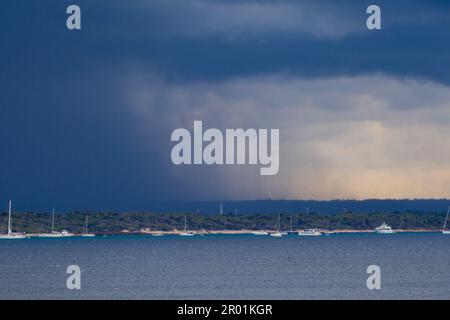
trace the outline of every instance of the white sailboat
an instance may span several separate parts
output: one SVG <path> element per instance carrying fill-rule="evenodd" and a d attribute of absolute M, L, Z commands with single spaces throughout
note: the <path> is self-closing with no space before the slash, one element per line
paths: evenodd
<path fill-rule="evenodd" d="M 252 231 L 251 233 L 252 235 L 261 236 L 269 235 L 269 232 L 266 231 L 262 229 L 260 230 Z"/>
<path fill-rule="evenodd" d="M 269 233 L 263 230 L 258 230 L 260 231 L 253 231 L 252 234 L 255 235 L 259 236 L 268 235 Z"/>
<path fill-rule="evenodd" d="M 93 234 L 88 232 L 88 217 L 86 214 L 85 220 L 85 224 L 83 228 L 82 235 L 84 237 L 95 237 L 95 234 Z"/>
<path fill-rule="evenodd" d="M 276 233 L 271 233 L 270 236 L 273 237 L 282 237 L 283 235 L 283 234 L 279 232 L 274 232 Z"/>
<path fill-rule="evenodd" d="M 54 231 L 54 219 L 55 211 L 53 208 L 52 212 L 51 231 L 51 233 L 41 233 L 37 235 L 39 237 L 46 238 L 50 238 L 69 237 L 74 235 L 66 230 L 62 230 L 61 232 Z"/>
<path fill-rule="evenodd" d="M 322 235 L 323 234 L 326 236 L 328 236 L 335 233 L 334 231 L 330 230 L 329 225 L 329 221 L 327 221 L 327 225 L 325 230 L 322 231 Z"/>
<path fill-rule="evenodd" d="M 280 229 L 281 215 L 279 215 L 275 228 L 277 231 L 273 233 L 270 233 L 270 236 L 275 237 L 282 237 L 284 233 L 280 232 Z"/>
<path fill-rule="evenodd" d="M 156 217 L 155 226 L 155 231 L 156 232 L 152 233 L 152 236 L 162 236 L 165 234 L 158 232 L 158 220 Z"/>
<path fill-rule="evenodd" d="M 12 206 L 12 202 L 10 199 L 9 203 L 8 216 L 8 230 L 7 234 L 0 234 L 0 239 L 6 239 L 4 240 L 13 239 L 23 239 L 28 237 L 25 234 L 21 233 L 16 233 L 12 232 L 12 221 L 11 216 Z"/>
<path fill-rule="evenodd" d="M 184 232 L 179 234 L 181 236 L 194 236 L 194 233 L 192 232 L 188 232 L 187 229 L 187 219 L 185 215 L 184 219 L 185 217 L 184 221 L 185 219 L 185 226 L 184 230 L 185 228 Z"/>
<path fill-rule="evenodd" d="M 450 206 L 449 206 L 446 217 L 443 227 L 442 232 L 443 234 L 450 235 L 450 230 L 444 230 L 446 229 L 446 225 L 448 220 L 450 210 Z"/>
<path fill-rule="evenodd" d="M 293 218 L 291 214 L 290 219 L 290 227 L 288 232 L 286 233 L 291 235 L 293 234 L 297 234 L 297 232 L 295 231 L 293 231 Z"/>

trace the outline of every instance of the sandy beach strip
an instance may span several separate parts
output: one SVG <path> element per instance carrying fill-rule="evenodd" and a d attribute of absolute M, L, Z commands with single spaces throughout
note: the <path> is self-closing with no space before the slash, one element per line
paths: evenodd
<path fill-rule="evenodd" d="M 187 231 L 192 232 L 197 235 L 251 235 L 259 231 L 264 231 L 270 233 L 278 232 L 275 230 L 189 230 Z M 366 229 L 361 230 L 349 229 L 340 229 L 338 230 L 333 230 L 329 231 L 325 230 L 320 230 L 318 231 L 336 234 L 366 233 L 374 233 L 374 230 Z M 434 233 L 441 232 L 441 230 L 425 229 L 394 229 L 395 233 Z M 170 235 L 179 235 L 185 231 L 174 230 L 172 231 L 140 231 L 139 234 L 147 234 L 151 235 L 155 234 Z M 303 230 L 294 230 L 293 232 L 297 233 Z"/>

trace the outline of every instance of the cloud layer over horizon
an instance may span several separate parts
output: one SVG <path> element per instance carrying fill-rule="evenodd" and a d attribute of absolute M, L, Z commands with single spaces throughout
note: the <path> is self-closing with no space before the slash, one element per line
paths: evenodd
<path fill-rule="evenodd" d="M 161 1 L 126 1 L 97 2 L 81 1 L 83 30 L 76 32 L 65 31 L 65 3 L 54 1 L 43 3 L 7 1 L 0 15 L 2 47 L 0 58 L 2 62 L 0 108 L 0 135 L 3 146 L 0 150 L 0 202 L 12 197 L 24 209 L 55 207 L 64 208 L 144 209 L 153 201 L 280 198 L 284 199 L 385 198 L 450 198 L 450 80 L 449 3 L 442 1 L 381 1 L 383 30 L 372 32 L 365 29 L 367 1 Z M 170 160 L 170 132 L 179 127 L 192 128 L 193 120 L 201 120 L 207 128 L 280 128 L 280 173 L 272 177 L 259 177 L 258 167 L 220 166 L 173 166 Z"/>

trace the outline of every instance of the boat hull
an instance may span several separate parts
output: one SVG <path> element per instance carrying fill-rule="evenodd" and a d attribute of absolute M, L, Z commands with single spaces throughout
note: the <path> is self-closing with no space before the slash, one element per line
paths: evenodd
<path fill-rule="evenodd" d="M 11 234 L 7 235 L 0 235 L 0 240 L 9 240 L 24 239 L 29 238 L 25 235 L 19 234 Z"/>
<path fill-rule="evenodd" d="M 322 234 L 321 232 L 316 229 L 306 229 L 302 231 L 299 231 L 298 234 L 300 236 L 321 236 Z"/>
<path fill-rule="evenodd" d="M 252 232 L 253 236 L 254 235 L 260 236 L 269 235 L 269 233 L 264 231 L 255 231 L 257 232 Z"/>
<path fill-rule="evenodd" d="M 55 233 L 53 234 L 39 234 L 35 237 L 46 238 L 56 238 L 71 237 L 75 235 L 70 234 L 65 234 Z"/>
<path fill-rule="evenodd" d="M 282 237 L 282 234 L 280 233 L 273 233 L 269 235 L 272 237 Z"/>

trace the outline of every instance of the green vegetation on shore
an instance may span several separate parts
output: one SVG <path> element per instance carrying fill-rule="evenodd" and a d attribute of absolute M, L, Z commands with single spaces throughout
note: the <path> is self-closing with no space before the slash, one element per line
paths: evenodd
<path fill-rule="evenodd" d="M 158 230 L 165 231 L 180 230 L 184 229 L 184 216 L 187 215 L 188 229 L 193 230 L 236 230 L 247 229 L 251 230 L 268 229 L 274 229 L 279 214 L 259 214 L 237 215 L 228 214 L 220 215 L 206 215 L 187 213 L 160 213 L 138 212 L 119 213 L 107 212 L 73 212 L 55 214 L 55 231 L 65 229 L 71 232 L 78 233 L 82 231 L 86 215 L 89 217 L 89 231 L 98 233 L 105 232 L 116 232 L 124 230 L 138 231 L 144 228 L 155 230 L 156 220 L 158 221 Z M 385 221 L 395 229 L 405 229 L 416 230 L 423 229 L 436 230 L 442 227 L 445 215 L 440 213 L 406 212 L 396 212 L 394 213 L 375 213 L 367 214 L 359 213 L 321 214 L 315 213 L 281 214 L 281 230 L 289 230 L 291 218 L 293 230 L 309 228 L 314 228 L 338 230 L 346 229 L 359 230 L 373 229 Z M 14 231 L 30 233 L 49 232 L 51 219 L 51 213 L 16 213 L 13 216 Z M 0 218 L 1 231 L 5 232 L 6 213 L 1 213 Z"/>

